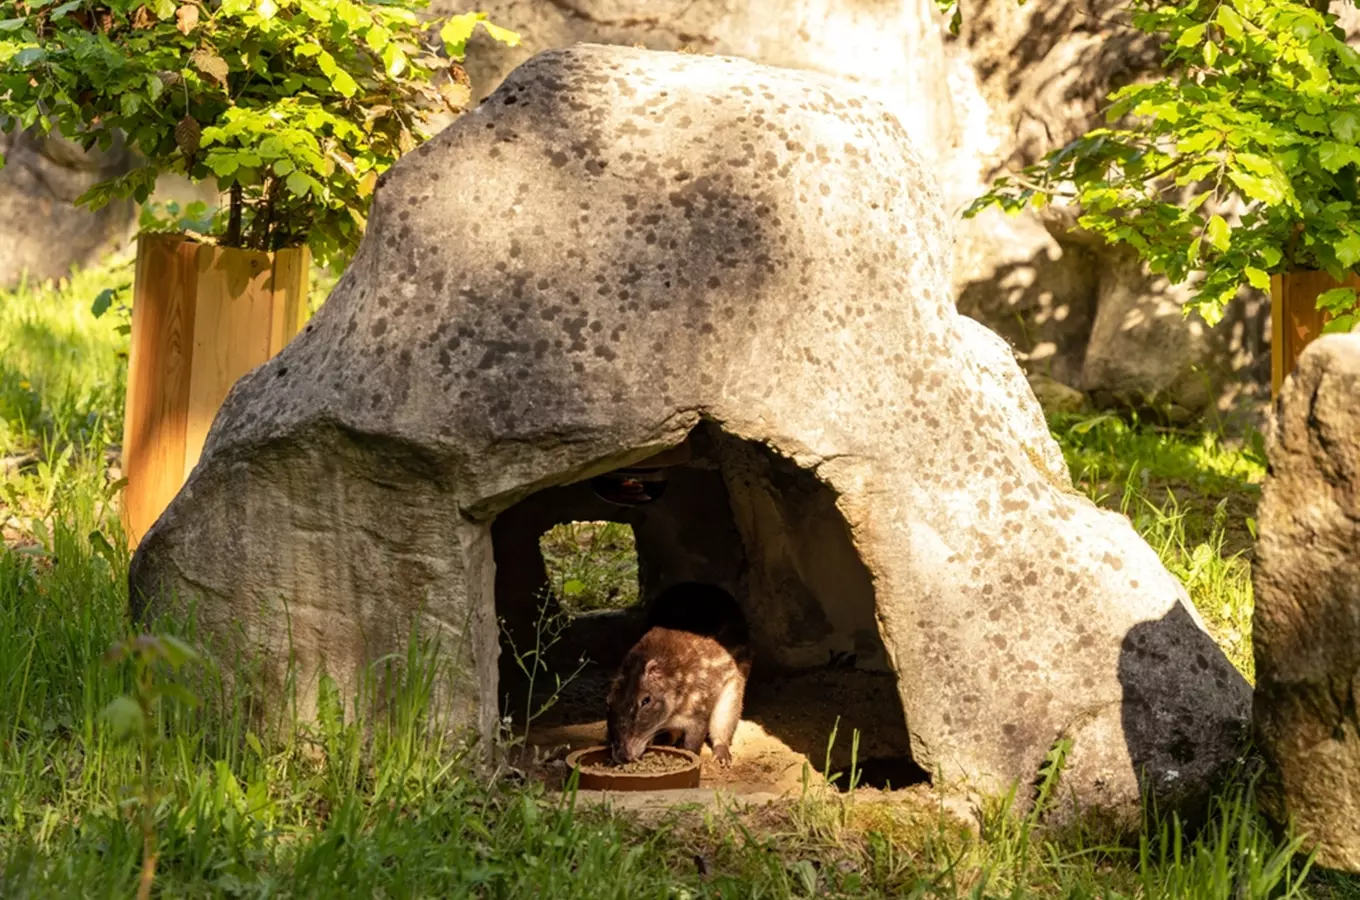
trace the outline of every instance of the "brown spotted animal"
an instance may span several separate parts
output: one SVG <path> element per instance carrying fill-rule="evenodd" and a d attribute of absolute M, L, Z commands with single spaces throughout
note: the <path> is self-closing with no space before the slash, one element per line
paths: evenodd
<path fill-rule="evenodd" d="M 649 611 L 647 631 L 625 656 L 608 696 L 608 742 L 615 762 L 624 763 L 638 759 L 662 732 L 697 754 L 707 736 L 715 759 L 723 766 L 731 765 L 730 745 L 740 718 L 744 692 L 751 668 L 747 624 L 734 597 L 715 585 L 691 582 L 674 585 L 656 599 Z"/>

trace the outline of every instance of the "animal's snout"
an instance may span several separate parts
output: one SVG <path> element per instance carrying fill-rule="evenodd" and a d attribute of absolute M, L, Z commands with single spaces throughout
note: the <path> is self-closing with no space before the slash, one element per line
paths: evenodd
<path fill-rule="evenodd" d="M 616 741 L 611 744 L 611 754 L 616 764 L 623 764 L 635 761 L 641 757 L 645 751 L 647 740 L 633 740 L 635 741 L 621 740 Z"/>

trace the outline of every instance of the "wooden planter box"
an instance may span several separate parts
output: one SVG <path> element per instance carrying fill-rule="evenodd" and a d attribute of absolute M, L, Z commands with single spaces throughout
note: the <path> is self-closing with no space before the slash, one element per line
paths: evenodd
<path fill-rule="evenodd" d="M 138 239 L 122 458 L 124 476 L 123 521 L 130 547 L 135 547 L 181 487 L 198 460 L 212 420 L 232 385 L 242 376 L 277 354 L 300 329 L 306 316 L 310 253 L 305 247 L 269 253 L 224 248 L 198 243 L 178 235 L 147 235 Z"/>
<path fill-rule="evenodd" d="M 1337 282 L 1324 271 L 1296 271 L 1271 276 L 1272 370 L 1272 397 L 1278 396 L 1286 377 L 1292 372 L 1303 349 L 1320 334 L 1330 315 L 1316 308 L 1317 297 L 1329 290 L 1344 286 L 1360 289 L 1360 276 L 1353 275 L 1344 285 Z"/>

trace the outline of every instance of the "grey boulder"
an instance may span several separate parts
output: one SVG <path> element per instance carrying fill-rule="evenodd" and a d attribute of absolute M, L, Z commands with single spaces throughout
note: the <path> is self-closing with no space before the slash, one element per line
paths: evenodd
<path fill-rule="evenodd" d="M 1253 638 L 1257 677 L 1254 712 L 1258 741 L 1269 763 L 1264 793 L 1270 810 L 1280 822 L 1291 820 L 1307 835 L 1321 865 L 1360 873 L 1360 614 L 1360 408 L 1360 334 L 1323 336 L 1307 347 L 1283 389 L 1270 424 L 1267 447 L 1270 466 L 1260 509 L 1260 537 L 1254 569 L 1255 602 Z"/>
<path fill-rule="evenodd" d="M 555 492 L 683 444 L 717 477 L 685 475 L 729 499 L 671 507 L 673 540 L 689 561 L 666 578 L 705 576 L 704 546 L 723 528 L 738 536 L 745 569 L 720 561 L 753 623 L 757 668 L 809 666 L 857 649 L 895 673 L 915 760 L 945 784 L 992 792 L 1030 783 L 1055 742 L 1072 740 L 1063 798 L 1135 819 L 1143 786 L 1176 803 L 1200 799 L 1248 720 L 1249 688 L 1204 632 L 1184 590 L 1125 520 L 1075 493 L 1029 386 L 1004 341 L 956 312 L 950 288 L 950 226 L 929 171 L 896 119 L 875 101 L 824 78 L 730 59 L 585 45 L 539 54 L 514 70 L 486 102 L 395 166 L 381 182 L 361 251 L 322 310 L 282 354 L 237 382 L 214 423 L 198 467 L 139 547 L 129 575 L 134 602 L 152 612 L 190 601 L 221 659 L 238 650 L 259 658 L 249 683 L 275 699 L 295 664 L 306 713 L 322 668 L 351 690 L 368 663 L 402 647 L 413 625 L 440 639 L 447 668 L 440 697 L 454 720 L 490 739 L 498 724 L 498 618 L 520 620 L 526 598 L 501 591 L 495 522 Z"/>

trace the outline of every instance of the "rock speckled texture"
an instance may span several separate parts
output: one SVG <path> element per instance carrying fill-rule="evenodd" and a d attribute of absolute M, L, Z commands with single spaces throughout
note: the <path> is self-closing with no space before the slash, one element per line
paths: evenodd
<path fill-rule="evenodd" d="M 741 56 L 763 64 L 821 72 L 879 100 L 898 118 L 938 180 L 948 212 L 962 210 L 1007 168 L 1031 163 L 1103 122 L 1108 92 L 1159 70 L 1160 49 L 1152 37 L 1126 26 L 1123 0 L 1048 0 L 1043 4 L 963 0 L 961 33 L 949 36 L 945 19 L 931 0 L 830 3 L 821 0 L 485 0 L 478 8 L 522 36 L 522 44 L 509 48 L 477 32 L 466 61 L 478 97 L 488 95 L 513 68 L 536 52 L 586 42 Z M 1249 291 L 1213 330 L 1181 313 L 1190 292 L 1152 275 L 1122 250 L 1075 228 L 1075 216 L 1009 215 L 994 210 L 958 223 L 953 258 L 953 287 L 958 307 L 1011 341 L 1026 369 L 1090 393 L 1098 405 L 1149 407 L 1178 421 L 1195 416 L 1213 401 L 1250 400 L 1268 380 L 1267 306 L 1259 292 Z M 453 0 L 433 0 L 437 14 L 463 11 Z"/>
<path fill-rule="evenodd" d="M 1195 796 L 1231 753 L 1248 716 L 1249 688 L 1202 631 L 1183 589 L 1126 521 L 1074 493 L 1032 393 L 1002 341 L 956 313 L 951 295 L 949 225 L 928 172 L 896 119 L 875 102 L 819 77 L 726 59 L 584 45 L 538 55 L 514 71 L 487 102 L 404 160 L 383 179 L 359 255 L 315 320 L 274 360 L 243 378 L 229 394 L 191 479 L 138 549 L 130 576 L 134 597 L 197 596 L 205 630 L 271 652 L 261 674 L 283 679 L 283 600 L 292 616 L 292 646 L 305 674 L 323 665 L 350 685 L 363 662 L 402 646 L 413 618 L 441 635 L 459 681 L 447 693 L 456 713 L 488 736 L 496 726 L 496 609 L 491 522 L 532 492 L 601 473 L 681 442 L 700 424 L 800 467 L 829 489 L 876 598 L 878 631 L 897 680 L 917 762 L 932 772 L 991 791 L 1030 781 L 1055 740 L 1075 740 L 1069 778 L 1078 801 L 1132 814 L 1141 781 L 1173 800 Z M 797 568 L 788 543 L 742 533 L 748 557 L 772 547 Z M 779 599 L 764 595 L 747 607 L 771 616 Z M 775 521 L 736 510 L 736 523 Z"/>
<path fill-rule="evenodd" d="M 1271 764 L 1266 796 L 1277 819 L 1291 819 L 1317 843 L 1319 865 L 1360 872 L 1360 616 L 1360 407 L 1360 334 L 1322 336 L 1304 351 L 1277 404 L 1267 444 L 1270 468 L 1260 509 L 1260 539 L 1253 568 L 1256 600 L 1252 632 L 1257 674 L 1254 715 L 1259 741 Z"/>

